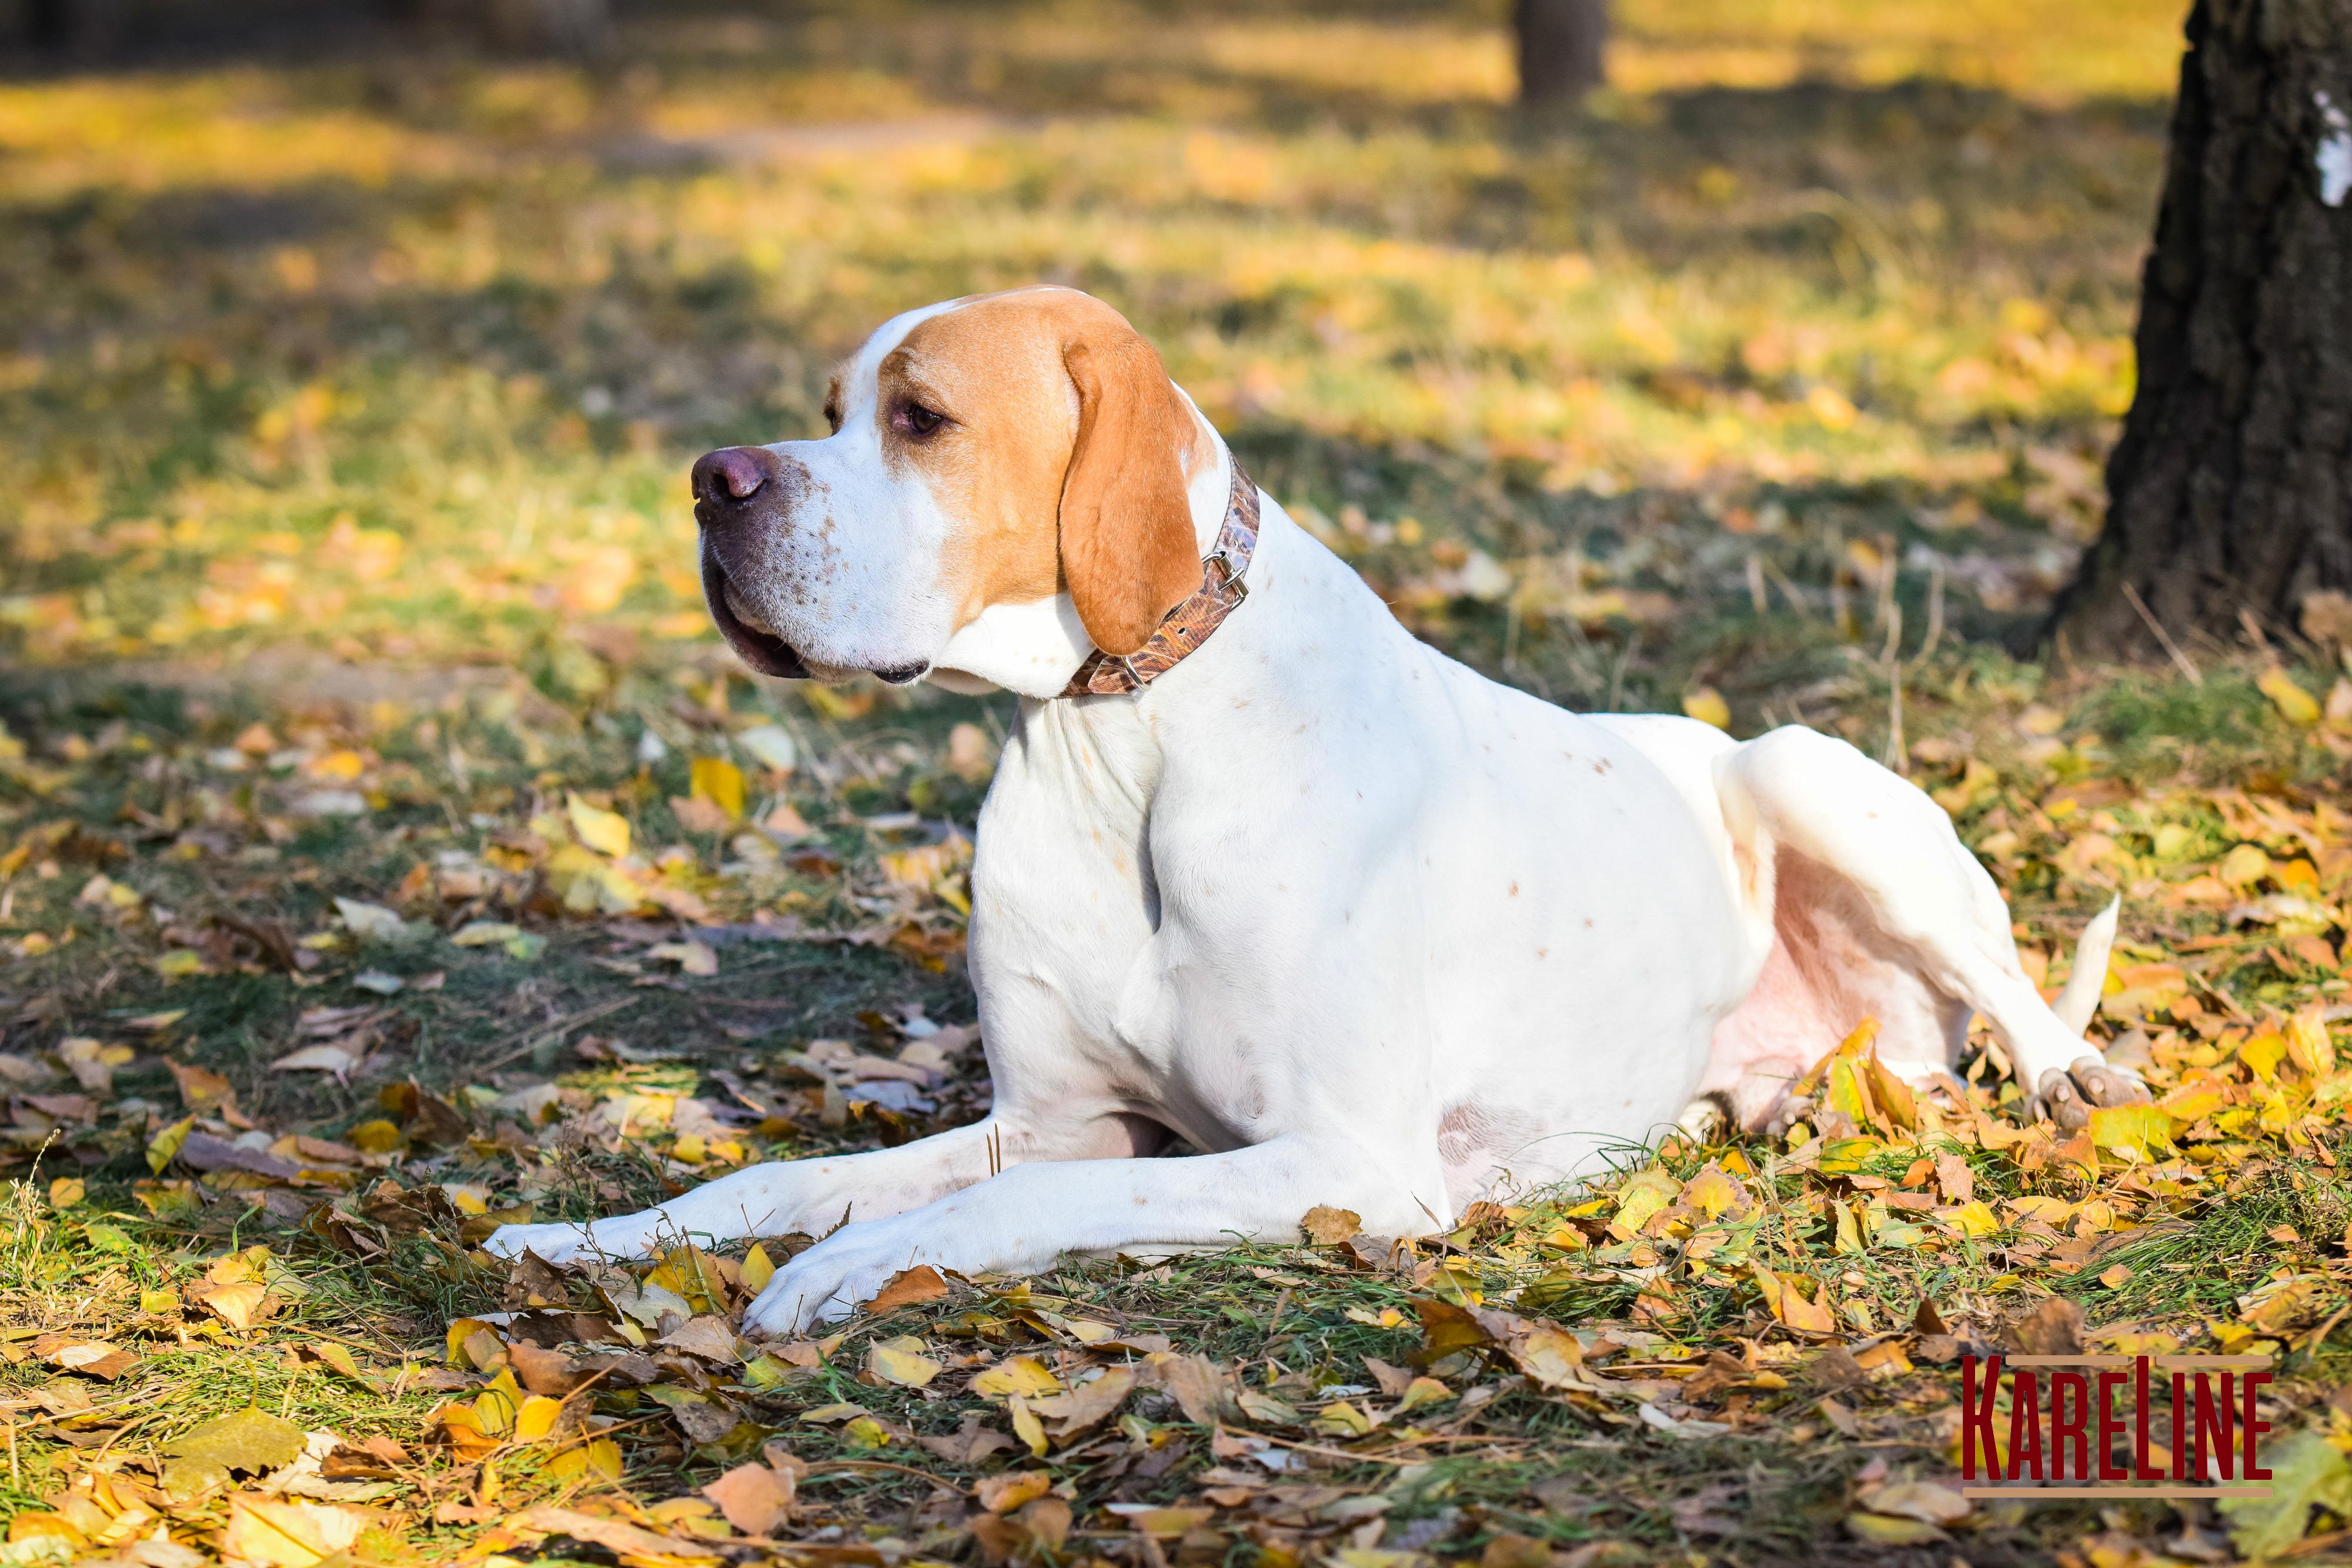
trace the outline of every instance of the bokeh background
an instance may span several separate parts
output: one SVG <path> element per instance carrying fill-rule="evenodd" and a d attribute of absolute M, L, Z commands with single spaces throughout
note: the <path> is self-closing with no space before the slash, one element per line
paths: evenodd
<path fill-rule="evenodd" d="M 1521 113 L 1503 3 L 622 5 L 602 29 L 519 42 L 464 11 L 26 1 L 16 31 L 50 39 L 0 90 L 0 644 L 14 667 L 138 665 L 164 680 L 240 667 L 360 691 L 326 666 L 513 669 L 557 702 L 593 706 L 635 668 L 711 667 L 719 649 L 699 611 L 684 466 L 707 445 L 811 434 L 829 364 L 893 311 L 940 298 L 1047 279 L 1087 287 L 1127 311 L 1271 488 L 1433 640 L 1558 701 L 1672 707 L 1695 687 L 1719 692 L 1743 727 L 1813 712 L 1853 674 L 1844 648 L 1916 656 L 1933 621 L 1951 638 L 2017 641 L 2096 523 L 2101 458 L 2131 393 L 2130 333 L 2179 47 L 2174 2 L 1701 0 L 1618 7 L 1605 86 L 1575 114 Z"/>

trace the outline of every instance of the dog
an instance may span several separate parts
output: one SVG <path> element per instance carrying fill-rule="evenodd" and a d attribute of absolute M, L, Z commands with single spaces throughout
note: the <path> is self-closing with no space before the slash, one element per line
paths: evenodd
<path fill-rule="evenodd" d="M 2084 933 L 2071 984 L 2053 1010 L 2021 971 L 2001 894 L 1929 798 L 1842 741 L 1791 727 L 1744 742 L 1684 716 L 1575 715 L 1485 678 L 1412 637 L 1360 578 L 1255 486 L 1144 338 L 1109 305 L 1069 288 L 1037 287 L 940 303 L 888 320 L 832 379 L 824 438 L 710 452 L 692 471 L 709 609 L 741 661 L 771 676 L 929 681 L 960 693 L 1015 692 L 1021 709 L 979 819 L 968 953 L 995 1101 L 985 1121 L 889 1149 L 746 1167 L 646 1212 L 577 1225 L 507 1225 L 488 1239 L 497 1254 L 638 1256 L 686 1235 L 709 1240 L 835 1229 L 786 1263 L 748 1311 L 751 1326 L 783 1333 L 845 1315 L 906 1268 L 1034 1272 L 1065 1253 L 1164 1252 L 1296 1235 L 1309 1207 L 1344 1207 L 1379 1234 L 1444 1231 L 1469 1203 L 1585 1176 L 1615 1152 L 1720 1116 L 1754 1130 L 1787 1115 L 1789 1088 L 1864 1019 L 1877 1020 L 1880 1061 L 1918 1088 L 1947 1081 L 1977 1014 L 2003 1046 L 2035 1111 L 2077 1125 L 2091 1107 L 2147 1099 L 2138 1076 L 2085 1042 L 2116 923 L 2113 907 Z"/>

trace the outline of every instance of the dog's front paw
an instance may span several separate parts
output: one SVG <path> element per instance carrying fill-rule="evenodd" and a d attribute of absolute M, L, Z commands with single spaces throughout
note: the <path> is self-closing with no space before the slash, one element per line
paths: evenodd
<path fill-rule="evenodd" d="M 851 1225 L 800 1254 L 777 1274 L 746 1311 L 745 1325 L 772 1335 L 797 1333 L 847 1316 L 877 1294 L 894 1275 L 927 1259 L 919 1241 L 905 1228 L 888 1219 Z"/>
<path fill-rule="evenodd" d="M 513 1224 L 499 1227 L 482 1245 L 496 1257 L 519 1258 L 526 1249 L 550 1264 L 565 1264 L 583 1256 L 599 1255 L 616 1258 L 642 1256 L 646 1249 L 643 1234 L 625 1223 L 609 1220 L 590 1223 Z"/>
<path fill-rule="evenodd" d="M 2093 1109 L 2153 1102 L 2152 1093 L 2135 1069 L 2094 1054 L 2084 1054 L 2063 1071 L 2046 1071 L 2026 1107 L 2029 1118 L 2047 1117 L 2063 1130 L 2074 1131 L 2088 1124 Z"/>

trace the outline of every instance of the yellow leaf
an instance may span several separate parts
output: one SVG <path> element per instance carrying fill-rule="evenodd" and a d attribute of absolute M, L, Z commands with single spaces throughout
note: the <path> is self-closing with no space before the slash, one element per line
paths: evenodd
<path fill-rule="evenodd" d="M 86 1195 L 86 1184 L 79 1177 L 60 1176 L 52 1180 L 49 1190 L 49 1201 L 53 1207 L 60 1208 L 69 1207 L 82 1202 Z"/>
<path fill-rule="evenodd" d="M 504 1435 L 513 1429 L 526 1396 L 515 1380 L 511 1369 L 501 1369 L 472 1402 L 471 1408 L 475 1427 L 486 1435 Z"/>
<path fill-rule="evenodd" d="M 467 1342 L 477 1333 L 493 1332 L 488 1324 L 471 1318 L 461 1318 L 449 1322 L 446 1334 L 445 1354 L 448 1364 L 457 1367 L 469 1369 L 475 1364 L 466 1352 Z"/>
<path fill-rule="evenodd" d="M 986 1396 L 1042 1396 L 1061 1391 L 1061 1383 L 1035 1359 L 1027 1355 L 1013 1355 L 978 1374 L 971 1382 L 971 1392 Z"/>
<path fill-rule="evenodd" d="M 1679 1200 L 1712 1218 L 1728 1211 L 1746 1208 L 1748 1200 L 1744 1186 L 1717 1164 L 1710 1163 L 1683 1186 Z"/>
<path fill-rule="evenodd" d="M 344 1554 L 374 1521 L 375 1516 L 364 1509 L 289 1499 L 271 1499 L 241 1495 L 232 1499 L 230 1521 L 221 1542 L 225 1556 L 274 1568 L 311 1568 L 325 1559 Z"/>
<path fill-rule="evenodd" d="M 584 800 L 575 792 L 567 796 L 567 813 L 572 828 L 583 843 L 616 860 L 628 854 L 631 843 L 631 828 L 627 821 L 617 813 L 598 808 Z"/>
<path fill-rule="evenodd" d="M 553 1431 L 562 1411 L 562 1401 L 537 1395 L 530 1395 L 524 1400 L 515 1417 L 512 1437 L 515 1442 L 528 1443 L 541 1441 Z"/>
<path fill-rule="evenodd" d="M 2221 1090 L 2210 1082 L 2199 1082 L 2182 1085 L 2166 1095 L 2159 1106 L 2176 1121 L 2185 1124 L 2197 1122 L 2222 1107 L 2227 1102 Z"/>
<path fill-rule="evenodd" d="M 1685 694 L 1681 700 L 1682 709 L 1686 716 L 1719 729 L 1728 730 L 1731 716 L 1727 702 L 1714 687 L 1703 685 L 1695 688 Z"/>
<path fill-rule="evenodd" d="M 2315 999 L 2289 1019 L 2284 1032 L 2288 1057 L 2306 1073 L 2315 1078 L 2333 1071 L 2336 1061 L 2336 1051 L 2329 1036 L 2324 1014 L 2324 1004 Z"/>
<path fill-rule="evenodd" d="M 1410 1384 L 1400 1400 L 1397 1413 L 1401 1415 L 1424 1406 L 1450 1401 L 1456 1396 L 1454 1391 L 1440 1380 L 1427 1376 L 1417 1376 Z"/>
<path fill-rule="evenodd" d="M 162 1130 L 149 1143 L 146 1149 L 146 1158 L 152 1172 L 159 1174 L 176 1155 L 194 1128 L 195 1117 L 190 1116 Z"/>
<path fill-rule="evenodd" d="M 745 1291 L 755 1297 L 765 1289 L 777 1271 L 762 1245 L 755 1243 L 748 1251 L 740 1266 L 740 1281 Z"/>
<path fill-rule="evenodd" d="M 2152 1151 L 2172 1147 L 2172 1119 L 2161 1109 L 2153 1105 L 2126 1105 L 2095 1109 L 2091 1113 L 2089 1129 L 2093 1143 L 2098 1147 L 2144 1159 L 2152 1157 Z"/>
<path fill-rule="evenodd" d="M 1844 1113 L 1859 1127 L 1876 1121 L 1875 1107 L 1870 1099 L 1856 1063 L 1842 1056 L 1831 1061 L 1826 1088 L 1826 1098 L 1831 1108 Z"/>
<path fill-rule="evenodd" d="M 2222 857 L 2215 873 L 2227 887 L 2242 891 L 2250 888 L 2270 874 L 2273 868 L 2269 857 L 2259 846 L 2241 842 Z"/>
<path fill-rule="evenodd" d="M 1919 1520 L 1865 1511 L 1848 1513 L 1844 1521 L 1849 1531 L 1858 1540 L 1868 1544 L 1895 1547 L 1923 1546 L 1949 1540 L 1946 1532 L 1934 1524 Z"/>
<path fill-rule="evenodd" d="M 1681 1192 L 1681 1184 L 1665 1170 L 1654 1166 L 1636 1174 L 1619 1192 L 1616 1212 L 1608 1228 L 1612 1235 L 1622 1240 L 1632 1239 L 1652 1218 L 1674 1202 Z"/>
<path fill-rule="evenodd" d="M 2266 1082 L 2274 1078 L 2278 1065 L 2286 1056 L 2287 1047 L 2284 1037 L 2276 1030 L 2265 1030 L 2256 1034 L 2239 1047 L 2238 1057 L 2258 1077 Z"/>
<path fill-rule="evenodd" d="M 1007 1513 L 1046 1493 L 1052 1487 L 1053 1478 L 1045 1471 L 1026 1470 L 999 1473 L 983 1477 L 974 1484 L 974 1495 L 984 1510 L 992 1514 Z"/>
<path fill-rule="evenodd" d="M 1809 1301 L 1799 1290 L 1794 1277 L 1780 1274 L 1752 1262 L 1750 1266 L 1771 1315 L 1791 1328 L 1805 1332 L 1825 1333 L 1835 1332 L 1835 1322 L 1824 1301 Z"/>
<path fill-rule="evenodd" d="M 1362 1411 L 1347 1400 L 1340 1400 L 1326 1407 L 1316 1416 L 1313 1425 L 1316 1429 L 1344 1437 L 1360 1437 L 1369 1435 L 1374 1428 L 1373 1421 Z"/>
<path fill-rule="evenodd" d="M 398 1126 L 387 1120 L 373 1119 L 358 1124 L 342 1134 L 342 1141 L 366 1153 L 387 1154 L 398 1149 L 404 1141 Z"/>
<path fill-rule="evenodd" d="M 867 1370 L 885 1382 L 917 1389 L 928 1385 L 942 1369 L 942 1363 L 921 1354 L 922 1342 L 910 1336 L 871 1344 L 866 1358 Z"/>
<path fill-rule="evenodd" d="M 1028 1447 L 1034 1457 L 1042 1458 L 1047 1452 L 1048 1445 L 1042 1423 L 1023 1397 L 1016 1394 L 1007 1398 L 1007 1407 L 1015 1436 Z"/>
<path fill-rule="evenodd" d="M 1993 1235 L 2000 1228 L 1998 1219 L 1983 1200 L 1972 1200 L 1943 1211 L 1944 1217 L 1957 1225 L 1967 1237 L 1979 1238 Z"/>
<path fill-rule="evenodd" d="M 1561 1387 L 1578 1382 L 1583 1358 L 1581 1345 L 1573 1335 L 1549 1326 L 1539 1325 L 1510 1348 L 1510 1354 L 1519 1369 L 1545 1387 Z"/>
<path fill-rule="evenodd" d="M 2283 667 L 2273 665 L 2256 682 L 2259 689 L 2269 697 L 2284 717 L 2293 724 L 2305 726 L 2315 724 L 2321 716 L 2320 706 L 2316 700 L 2290 676 Z"/>
<path fill-rule="evenodd" d="M 740 770 L 731 762 L 720 758 L 701 757 L 692 759 L 690 770 L 692 798 L 707 801 L 721 810 L 731 822 L 742 817 L 745 797 L 745 782 Z"/>
<path fill-rule="evenodd" d="M 248 1329 L 260 1314 L 260 1309 L 268 1294 L 267 1287 L 256 1281 L 209 1286 L 201 1300 L 202 1305 L 237 1330 Z"/>
<path fill-rule="evenodd" d="M 1916 1100 L 1908 1085 L 1881 1062 L 1874 1051 L 1860 1063 L 1871 1097 L 1880 1113 L 1882 1121 L 1893 1130 L 1916 1131 L 1918 1125 Z"/>

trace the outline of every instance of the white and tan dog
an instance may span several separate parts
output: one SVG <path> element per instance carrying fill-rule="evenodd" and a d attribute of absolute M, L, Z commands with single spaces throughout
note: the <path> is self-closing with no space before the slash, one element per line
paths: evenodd
<path fill-rule="evenodd" d="M 715 1239 L 841 1228 L 789 1262 L 751 1308 L 752 1322 L 779 1333 L 844 1313 L 914 1263 L 965 1271 L 1039 1270 L 1066 1251 L 1174 1249 L 1283 1236 L 1316 1204 L 1354 1208 L 1375 1233 L 1441 1230 L 1473 1199 L 1574 1176 L 1712 1103 L 1750 1127 L 1769 1121 L 1790 1083 L 1867 1015 L 1889 1066 L 1922 1083 L 1950 1070 L 1974 1012 L 1988 1019 L 2037 1103 L 2067 1120 L 2147 1092 L 2084 1043 L 2113 919 L 2085 934 L 2074 986 L 2053 1012 L 2021 971 L 2002 897 L 1934 802 L 1841 741 L 1788 727 L 1744 744 L 1684 717 L 1573 715 L 1486 679 L 1414 639 L 1349 569 L 1253 487 L 1146 341 L 1112 308 L 1077 291 L 1039 288 L 944 303 L 887 322 L 834 380 L 827 438 L 710 453 L 694 474 L 710 609 L 743 659 L 774 675 L 874 674 L 1021 695 L 1021 714 L 981 816 L 968 956 L 996 1099 L 985 1122 L 888 1150 L 748 1167 L 646 1212 L 581 1225 L 508 1226 L 488 1243 L 499 1253 L 633 1255 L 683 1234 Z M 1153 1158 L 1180 1136 L 1197 1157 Z"/>

